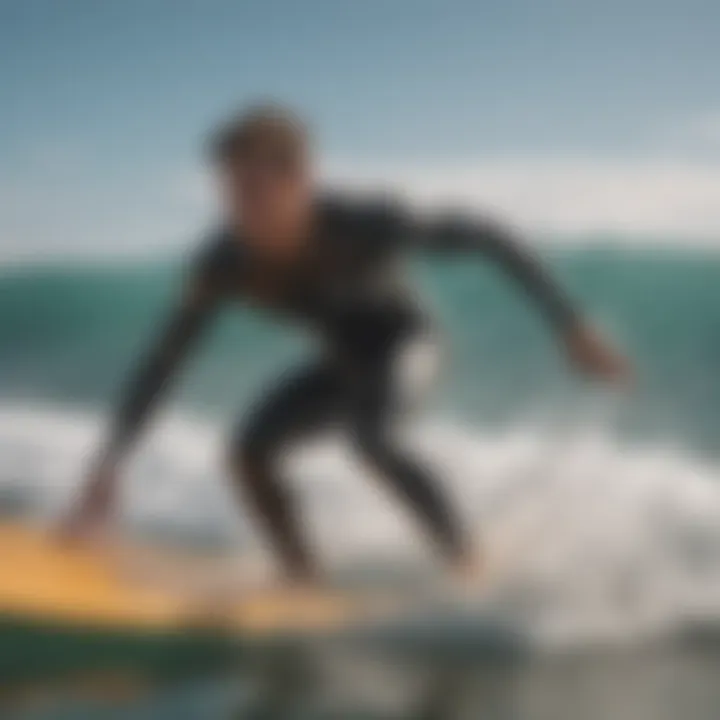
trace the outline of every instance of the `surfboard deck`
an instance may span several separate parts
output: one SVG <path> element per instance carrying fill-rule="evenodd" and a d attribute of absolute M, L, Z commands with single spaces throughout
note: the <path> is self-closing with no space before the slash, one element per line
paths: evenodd
<path fill-rule="evenodd" d="M 287 648 L 319 649 L 325 639 L 377 643 L 396 652 L 436 652 L 435 626 L 442 631 L 443 622 L 436 622 L 436 610 L 445 615 L 456 613 L 453 594 L 440 585 L 441 606 L 447 596 L 450 605 L 436 607 L 437 596 L 383 579 L 379 587 L 374 581 L 349 589 L 325 589 L 300 597 L 281 589 L 239 593 L 187 593 L 210 577 L 242 565 L 242 559 L 230 554 L 226 557 L 149 545 L 132 545 L 128 539 L 105 545 L 60 542 L 54 534 L 19 521 L 0 521 L 0 705 L 3 697 L 2 688 L 31 687 L 38 681 L 78 678 L 89 680 L 123 677 L 159 679 L 229 667 L 261 658 L 262 662 Z M 473 618 L 474 635 L 484 647 L 498 644 L 495 618 Z M 501 640 L 507 646 L 507 632 Z"/>
<path fill-rule="evenodd" d="M 216 559 L 119 542 L 97 545 L 80 542 L 63 542 L 44 530 L 19 523 L 0 523 L 0 616 L 19 618 L 25 622 L 33 620 L 62 627 L 95 628 L 108 630 L 167 631 L 214 629 L 244 637 L 268 636 L 278 633 L 331 630 L 369 619 L 398 604 L 398 598 L 365 596 L 331 589 L 299 593 L 276 589 L 261 589 L 242 594 L 230 590 L 222 592 L 197 592 L 193 582 L 205 572 L 218 571 Z M 174 579 L 185 578 L 184 589 L 173 582 L 156 582 L 169 568 Z"/>

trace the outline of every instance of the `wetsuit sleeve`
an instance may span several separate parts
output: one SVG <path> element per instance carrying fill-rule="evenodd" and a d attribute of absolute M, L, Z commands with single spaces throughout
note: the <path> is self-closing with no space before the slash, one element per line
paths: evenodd
<path fill-rule="evenodd" d="M 496 262 L 513 278 L 520 284 L 556 329 L 563 331 L 576 323 L 579 316 L 572 303 L 551 278 L 543 266 L 512 229 L 489 219 L 469 219 L 458 216 L 448 216 L 434 219 L 405 221 L 402 231 L 412 244 L 422 249 L 439 253 L 474 252 L 482 253 Z"/>
<path fill-rule="evenodd" d="M 129 448 L 162 395 L 174 373 L 207 324 L 217 304 L 217 299 L 209 275 L 200 268 L 195 268 L 187 282 L 180 301 L 160 328 L 157 339 L 138 365 L 123 393 L 120 405 L 113 422 L 104 455 L 108 460 L 115 461 Z"/>

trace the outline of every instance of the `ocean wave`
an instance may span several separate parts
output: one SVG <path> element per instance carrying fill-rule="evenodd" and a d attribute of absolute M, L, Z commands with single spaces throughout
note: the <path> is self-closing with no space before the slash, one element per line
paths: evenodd
<path fill-rule="evenodd" d="M 691 621 L 716 622 L 720 605 L 720 490 L 716 468 L 668 445 L 642 448 L 625 447 L 605 432 L 587 427 L 553 436 L 538 425 L 520 425 L 503 433 L 490 434 L 448 424 L 435 423 L 412 429 L 409 439 L 442 475 L 466 520 L 486 549 L 490 569 L 498 569 L 488 591 L 463 608 L 473 616 L 502 618 L 545 642 L 617 641 L 679 630 Z M 262 553 L 253 528 L 242 507 L 235 507 L 221 468 L 223 435 L 215 424 L 176 415 L 163 419 L 128 470 L 121 503 L 127 525 L 158 536 L 236 544 L 240 556 Z M 333 572 L 420 568 L 419 573 L 433 573 L 428 554 L 407 517 L 358 466 L 340 442 L 328 437 L 288 458 L 291 480 L 303 503 L 314 539 Z M 69 505 L 81 480 L 84 464 L 102 429 L 102 418 L 93 412 L 24 404 L 0 410 L 0 497 L 6 508 L 46 518 L 58 516 Z"/>
<path fill-rule="evenodd" d="M 719 404 L 715 380 L 718 361 L 718 318 L 715 308 L 720 307 L 720 263 L 709 257 L 607 249 L 577 250 L 556 258 L 558 276 L 588 315 L 604 326 L 637 367 L 638 383 L 634 393 L 626 393 L 616 423 L 646 438 L 672 436 L 714 454 Z M 0 277 L 0 395 L 14 398 L 98 406 L 117 393 L 118 383 L 145 348 L 170 303 L 180 274 L 176 265 L 162 264 L 144 266 L 92 268 L 64 267 L 26 270 Z M 455 415 L 510 426 L 534 407 L 576 404 L 579 386 L 570 381 L 552 339 L 535 312 L 495 270 L 475 264 L 416 266 L 417 279 L 433 305 L 448 344 L 448 382 L 441 385 L 440 403 Z M 218 416 L 231 414 L 253 397 L 258 386 L 284 371 L 306 353 L 312 339 L 250 313 L 228 312 L 206 340 L 207 349 L 192 362 L 192 381 L 180 386 L 181 404 Z"/>

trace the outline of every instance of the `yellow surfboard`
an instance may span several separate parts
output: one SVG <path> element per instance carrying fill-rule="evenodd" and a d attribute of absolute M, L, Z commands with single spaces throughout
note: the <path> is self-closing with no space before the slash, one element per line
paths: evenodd
<path fill-rule="evenodd" d="M 298 593 L 277 589 L 246 593 L 198 591 L 199 579 L 222 572 L 222 559 L 119 542 L 95 545 L 84 542 L 63 542 L 51 533 L 20 523 L 0 523 L 0 617 L 14 617 L 26 622 L 34 620 L 57 627 L 109 630 L 129 630 L 170 631 L 214 628 L 243 637 L 265 635 L 282 632 L 331 630 L 369 617 L 388 606 L 388 602 L 331 590 Z"/>

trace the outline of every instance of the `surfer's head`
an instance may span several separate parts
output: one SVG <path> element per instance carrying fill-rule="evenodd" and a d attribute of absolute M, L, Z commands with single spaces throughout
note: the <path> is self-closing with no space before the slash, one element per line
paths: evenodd
<path fill-rule="evenodd" d="M 311 143 L 307 127 L 293 112 L 276 105 L 261 105 L 241 113 L 222 126 L 213 137 L 211 144 L 212 159 L 219 174 L 222 199 L 230 220 L 242 226 L 245 233 L 268 242 L 290 236 L 307 215 L 312 199 L 313 180 L 312 176 Z"/>

